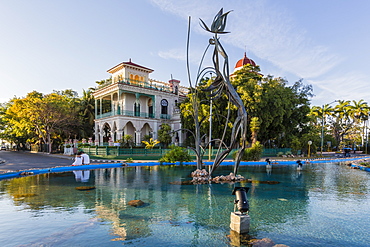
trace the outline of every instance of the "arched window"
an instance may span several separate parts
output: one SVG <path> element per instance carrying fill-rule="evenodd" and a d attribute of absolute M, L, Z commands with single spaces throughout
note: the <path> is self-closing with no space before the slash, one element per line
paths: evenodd
<path fill-rule="evenodd" d="M 140 116 L 140 104 L 134 103 L 134 116 Z"/>
<path fill-rule="evenodd" d="M 154 118 L 153 107 L 153 103 L 152 99 L 149 99 L 148 102 L 148 110 L 149 116 L 150 118 Z"/>
<path fill-rule="evenodd" d="M 139 80 L 139 76 L 137 75 L 135 75 L 134 78 L 134 84 L 138 84 Z"/>
<path fill-rule="evenodd" d="M 166 99 L 162 99 L 161 102 L 161 114 L 168 114 L 168 101 Z"/>

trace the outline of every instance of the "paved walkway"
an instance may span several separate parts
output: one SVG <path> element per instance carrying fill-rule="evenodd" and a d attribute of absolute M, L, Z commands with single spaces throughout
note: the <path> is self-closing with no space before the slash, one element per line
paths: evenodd
<path fill-rule="evenodd" d="M 73 162 L 74 156 L 71 156 L 59 154 L 35 153 L 20 151 L 0 151 L 0 174 L 11 171 L 16 171 L 33 169 L 37 169 L 58 167 L 62 167 L 71 166 Z M 91 164 L 123 163 L 126 163 L 125 160 L 107 160 L 91 159 Z M 136 160 L 129 166 L 139 165 L 142 163 L 157 163 L 157 160 Z M 328 157 L 322 160 L 318 159 L 312 159 L 311 161 L 316 162 L 327 162 L 327 158 L 328 159 L 335 157 Z M 259 162 L 253 162 L 258 165 L 258 163 L 265 164 L 264 159 Z M 279 160 L 275 160 L 279 163 L 283 163 L 285 161 Z M 230 163 L 231 166 L 233 164 L 232 160 L 224 163 Z M 342 161 L 350 160 L 354 158 L 348 159 L 339 159 Z M 362 156 L 356 155 L 357 160 Z M 296 162 L 292 160 L 288 162 Z M 211 163 L 206 161 L 203 163 Z"/>
<path fill-rule="evenodd" d="M 5 172 L 12 171 L 26 170 L 30 169 L 47 168 L 57 167 L 64 166 L 71 166 L 74 160 L 74 156 L 60 154 L 36 153 L 32 153 L 28 151 L 0 151 L 0 174 Z M 120 160 L 98 159 L 90 159 L 91 164 L 96 164 L 119 163 L 126 163 L 126 160 Z M 158 160 L 135 160 L 134 163 L 145 163 L 158 162 Z"/>
<path fill-rule="evenodd" d="M 24 151 L 0 151 L 0 173 L 11 171 L 15 171 L 32 169 L 36 168 L 48 168 L 64 166 L 71 166 L 75 156 L 71 156 L 59 154 L 35 153 Z M 91 159 L 91 164 L 104 163 L 123 163 L 123 161 L 115 160 L 99 160 Z"/>

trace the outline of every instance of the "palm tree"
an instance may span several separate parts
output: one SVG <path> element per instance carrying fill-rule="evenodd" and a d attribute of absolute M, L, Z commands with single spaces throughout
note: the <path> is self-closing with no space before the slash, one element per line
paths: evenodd
<path fill-rule="evenodd" d="M 369 108 L 368 104 L 362 99 L 357 102 L 355 100 L 351 101 L 353 102 L 353 106 L 350 106 L 350 109 L 349 114 L 352 118 L 354 123 L 360 127 L 361 127 L 362 124 L 362 133 L 361 135 L 362 145 L 364 144 L 365 124 L 366 120 L 367 121 L 369 117 L 370 106 Z"/>
<path fill-rule="evenodd" d="M 311 123 L 315 126 L 320 126 L 321 122 L 320 120 L 322 115 L 322 110 L 321 110 L 322 108 L 318 106 L 315 106 L 311 107 L 309 115 L 310 117 L 311 115 L 312 119 Z"/>
<path fill-rule="evenodd" d="M 334 107 L 333 118 L 334 116 L 333 126 L 332 126 L 334 136 L 337 142 L 337 143 L 341 143 L 343 140 L 344 136 L 348 134 L 352 128 L 352 123 L 349 112 L 350 108 L 350 101 L 340 100 L 338 100 L 338 104 Z"/>
<path fill-rule="evenodd" d="M 323 145 L 326 129 L 326 119 L 330 119 L 331 120 L 333 116 L 334 110 L 334 108 L 329 105 L 331 104 L 326 104 L 321 107 L 322 120 L 322 124 L 321 141 L 321 155 L 323 151 Z M 334 100 L 333 104 L 335 102 Z"/>

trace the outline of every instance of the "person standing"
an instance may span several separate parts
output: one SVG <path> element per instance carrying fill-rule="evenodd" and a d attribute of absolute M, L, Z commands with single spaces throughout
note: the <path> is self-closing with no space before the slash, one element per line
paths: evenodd
<path fill-rule="evenodd" d="M 89 165 L 90 163 L 90 158 L 88 154 L 87 154 L 83 151 L 81 151 L 82 163 L 84 165 Z"/>

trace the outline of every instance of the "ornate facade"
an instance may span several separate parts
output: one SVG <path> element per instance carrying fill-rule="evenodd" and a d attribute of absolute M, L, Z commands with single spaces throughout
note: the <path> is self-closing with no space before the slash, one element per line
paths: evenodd
<path fill-rule="evenodd" d="M 185 98 L 187 93 L 187 88 L 180 86 L 180 80 L 171 79 L 168 83 L 153 80 L 148 77 L 153 70 L 134 63 L 130 61 L 121 63 L 106 71 L 111 74 L 111 79 L 106 81 L 106 83 L 98 87 L 93 94 L 95 98 L 95 140 L 96 144 L 103 145 L 103 143 L 113 142 L 121 140 L 124 135 L 131 135 L 138 146 L 141 142 L 146 134 L 157 140 L 157 133 L 162 123 L 170 124 L 172 131 L 181 129 L 180 114 L 180 110 L 176 105 Z M 173 137 L 172 143 L 182 143 L 183 137 L 181 132 L 177 132 Z"/>

